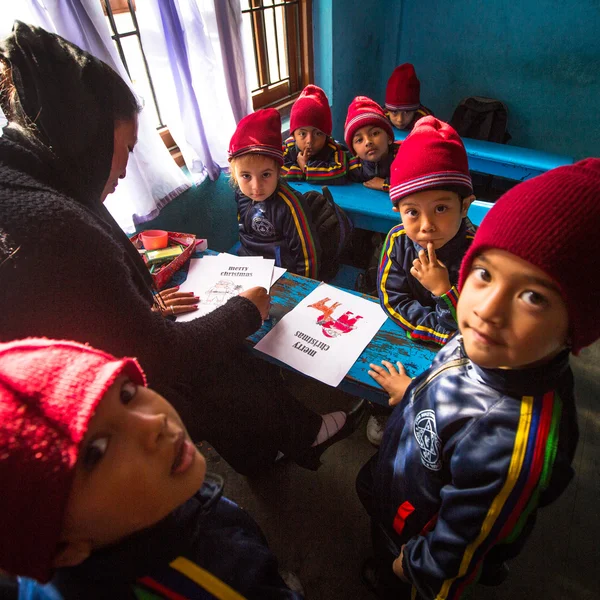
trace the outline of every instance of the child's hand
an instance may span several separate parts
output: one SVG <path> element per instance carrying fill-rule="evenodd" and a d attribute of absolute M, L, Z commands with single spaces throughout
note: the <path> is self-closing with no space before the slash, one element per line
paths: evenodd
<path fill-rule="evenodd" d="M 179 292 L 179 286 L 166 289 L 158 293 L 162 301 L 162 307 L 156 304 L 151 308 L 155 312 L 160 311 L 163 316 L 175 316 L 195 311 L 198 309 L 199 296 L 198 298 L 191 292 Z"/>
<path fill-rule="evenodd" d="M 256 306 L 259 311 L 263 321 L 269 319 L 270 296 L 265 288 L 257 286 L 249 289 L 239 294 L 239 295 L 248 299 Z"/>
<path fill-rule="evenodd" d="M 379 177 L 375 177 L 363 183 L 364 186 L 368 188 L 376 190 L 383 191 L 383 186 L 385 182 L 384 178 Z"/>
<path fill-rule="evenodd" d="M 297 162 L 302 171 L 306 171 L 307 163 L 310 157 L 310 151 L 307 150 L 309 149 L 305 149 L 305 150 L 297 154 Z"/>
<path fill-rule="evenodd" d="M 409 272 L 427 289 L 436 296 L 440 296 L 448 292 L 451 288 L 448 271 L 445 265 L 437 259 L 433 242 L 427 243 L 427 253 L 424 249 L 419 252 L 419 257 L 413 261 L 413 266 Z"/>
<path fill-rule="evenodd" d="M 390 361 L 382 360 L 382 364 L 387 368 L 387 370 L 375 364 L 370 364 L 370 369 L 367 373 L 390 395 L 389 405 L 394 406 L 400 402 L 412 380 L 406 373 L 405 369 L 400 362 L 396 362 L 397 369 Z"/>
<path fill-rule="evenodd" d="M 405 576 L 403 570 L 402 566 L 403 554 L 404 544 L 401 549 L 400 555 L 394 561 L 392 566 L 394 574 L 402 580 L 404 581 L 408 581 Z"/>

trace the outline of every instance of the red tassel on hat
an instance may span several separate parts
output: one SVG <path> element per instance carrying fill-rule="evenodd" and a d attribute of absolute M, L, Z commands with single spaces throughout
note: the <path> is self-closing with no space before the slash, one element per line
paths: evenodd
<path fill-rule="evenodd" d="M 455 130 L 448 124 L 432 116 L 427 116 L 418 120 L 413 129 L 401 145 L 391 167 L 390 186 L 389 195 L 395 207 L 402 198 L 418 192 L 434 189 L 443 189 L 457 192 L 462 198 L 471 195 L 473 191 L 467 156 L 462 140 Z"/>
<path fill-rule="evenodd" d="M 413 65 L 409 63 L 405 63 L 395 68 L 387 83 L 385 99 L 385 108 L 389 110 L 398 111 L 416 111 L 420 106 L 420 82 L 418 79 Z"/>
<path fill-rule="evenodd" d="M 281 130 L 281 118 L 279 112 L 273 108 L 258 110 L 242 118 L 238 124 L 235 132 L 231 139 L 229 147 L 229 160 L 250 153 L 262 154 L 275 159 L 279 164 L 283 164 L 283 156 Z"/>

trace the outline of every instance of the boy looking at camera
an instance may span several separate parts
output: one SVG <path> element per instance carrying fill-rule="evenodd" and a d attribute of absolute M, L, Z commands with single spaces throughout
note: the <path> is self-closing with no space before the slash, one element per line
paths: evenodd
<path fill-rule="evenodd" d="M 347 157 L 342 147 L 331 137 L 332 129 L 332 118 L 328 100 L 324 91 L 316 85 L 311 84 L 305 87 L 291 109 L 290 120 L 290 136 L 284 143 L 283 165 L 281 169 L 281 176 L 288 181 L 304 181 L 315 184 L 326 185 L 344 183 L 347 169 Z"/>
<path fill-rule="evenodd" d="M 187 598 L 301 598 L 286 587 L 278 573 L 276 562 L 255 522 L 235 504 L 221 497 L 222 484 L 206 478 L 206 462 L 190 439 L 175 409 L 160 395 L 146 387 L 145 377 L 135 359 L 119 359 L 75 342 L 31 338 L 0 345 L 0 476 L 3 488 L 0 497 L 0 571 L 52 584 L 64 599 Z"/>
<path fill-rule="evenodd" d="M 597 231 L 599 216 L 600 159 L 587 159 L 575 164 L 558 168 L 515 186 L 496 202 L 483 221 L 460 269 L 460 295 L 457 314 L 459 333 L 439 352 L 429 370 L 412 380 L 389 364 L 387 370 L 371 364 L 373 376 L 390 393 L 390 404 L 396 405 L 387 426 L 379 452 L 363 467 L 357 480 L 357 492 L 371 517 L 375 556 L 363 568 L 364 581 L 382 598 L 460 598 L 474 582 L 496 586 L 509 574 L 505 561 L 517 557 L 534 526 L 537 510 L 558 498 L 573 476 L 572 462 L 579 436 L 569 352 L 577 354 L 600 337 L 600 279 L 592 276 L 600 247 Z M 564 205 L 569 206 L 570 219 L 564 220 Z"/>

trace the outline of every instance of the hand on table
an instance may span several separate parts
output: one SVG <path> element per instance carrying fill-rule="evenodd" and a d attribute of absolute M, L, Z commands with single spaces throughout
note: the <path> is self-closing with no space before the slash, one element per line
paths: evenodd
<path fill-rule="evenodd" d="M 397 368 L 390 361 L 382 360 L 382 364 L 386 367 L 386 369 L 374 364 L 370 364 L 370 369 L 368 373 L 389 395 L 389 405 L 394 406 L 401 401 L 407 388 L 412 380 L 406 373 L 405 369 L 400 362 L 396 362 Z"/>
<path fill-rule="evenodd" d="M 191 292 L 179 292 L 179 286 L 166 289 L 158 293 L 162 302 L 158 302 L 151 308 L 155 313 L 160 311 L 163 316 L 175 316 L 195 311 L 198 309 L 198 304 L 199 298 Z"/>
<path fill-rule="evenodd" d="M 373 178 L 363 183 L 364 186 L 371 189 L 378 190 L 382 191 L 385 181 L 383 178 L 379 177 L 373 177 Z"/>
<path fill-rule="evenodd" d="M 252 302 L 260 312 L 261 318 L 264 321 L 269 318 L 270 296 L 264 287 L 254 287 L 239 294 L 241 296 L 246 298 Z"/>
<path fill-rule="evenodd" d="M 419 252 L 419 257 L 413 261 L 413 266 L 409 272 L 427 289 L 436 296 L 440 296 L 448 292 L 451 288 L 448 271 L 445 265 L 437 259 L 433 242 L 427 243 L 427 253 L 424 249 Z"/>

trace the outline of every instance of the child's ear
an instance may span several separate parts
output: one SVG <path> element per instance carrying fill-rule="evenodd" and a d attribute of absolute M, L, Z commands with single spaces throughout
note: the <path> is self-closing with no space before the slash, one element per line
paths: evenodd
<path fill-rule="evenodd" d="M 398 213 L 400 212 L 398 206 L 393 206 L 392 209 L 394 212 Z"/>
<path fill-rule="evenodd" d="M 78 565 L 88 558 L 92 550 L 91 542 L 87 541 L 77 540 L 78 541 L 62 542 L 56 555 L 53 562 L 54 568 L 68 567 Z"/>
<path fill-rule="evenodd" d="M 475 195 L 471 195 L 462 199 L 461 217 L 463 218 L 467 216 L 468 210 L 472 202 L 476 199 Z"/>

